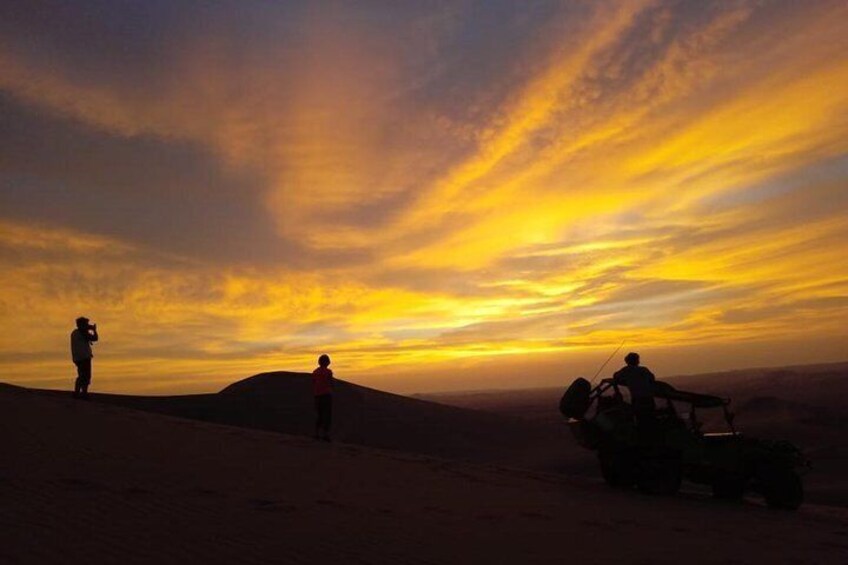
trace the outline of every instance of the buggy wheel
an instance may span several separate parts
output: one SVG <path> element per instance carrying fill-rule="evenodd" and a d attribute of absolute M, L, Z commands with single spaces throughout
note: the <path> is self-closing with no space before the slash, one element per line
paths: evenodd
<path fill-rule="evenodd" d="M 626 450 L 604 445 L 599 451 L 598 456 L 602 475 L 606 483 L 613 488 L 629 488 L 633 486 L 635 482 L 634 470 L 635 468 L 635 462 L 633 458 Z"/>
<path fill-rule="evenodd" d="M 639 490 L 646 494 L 659 495 L 672 495 L 679 491 L 682 480 L 682 472 L 679 458 L 668 457 L 666 458 L 645 458 L 640 462 L 638 484 Z"/>
<path fill-rule="evenodd" d="M 769 507 L 776 509 L 795 510 L 800 506 L 803 501 L 803 486 L 800 478 L 794 471 L 784 470 L 771 470 L 761 477 L 762 488 L 765 499 Z"/>
<path fill-rule="evenodd" d="M 735 477 L 720 477 L 713 481 L 712 486 L 712 493 L 715 498 L 724 500 L 739 501 L 743 498 L 745 490 L 745 482 Z"/>

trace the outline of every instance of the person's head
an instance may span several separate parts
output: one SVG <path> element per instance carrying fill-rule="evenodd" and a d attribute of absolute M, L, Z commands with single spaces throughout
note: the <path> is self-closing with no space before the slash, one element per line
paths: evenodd
<path fill-rule="evenodd" d="M 79 330 L 84 331 L 88 330 L 90 324 L 90 320 L 85 317 L 79 317 L 75 320 L 76 326 Z"/>
<path fill-rule="evenodd" d="M 319 366 L 323 367 L 327 367 L 329 366 L 331 361 L 330 360 L 329 356 L 326 354 L 322 354 L 319 358 L 318 360 Z"/>
<path fill-rule="evenodd" d="M 626 355 L 624 359 L 625 363 L 629 366 L 638 366 L 640 363 L 640 358 L 639 353 L 631 352 Z"/>

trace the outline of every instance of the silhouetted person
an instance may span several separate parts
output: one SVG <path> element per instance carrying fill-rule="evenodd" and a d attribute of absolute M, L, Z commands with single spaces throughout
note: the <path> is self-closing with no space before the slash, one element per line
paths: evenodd
<path fill-rule="evenodd" d="M 77 376 L 74 389 L 74 397 L 80 398 L 88 398 L 88 388 L 91 382 L 93 353 L 92 352 L 91 343 L 98 341 L 98 336 L 96 324 L 90 324 L 88 318 L 80 317 L 75 320 L 77 328 L 70 333 L 70 343 L 72 359 L 77 369 Z"/>
<path fill-rule="evenodd" d="M 330 441 L 330 431 L 332 412 L 332 386 L 333 374 L 329 367 L 331 361 L 328 355 L 322 354 L 318 359 L 319 367 L 312 372 L 313 389 L 316 412 L 315 438 Z"/>
<path fill-rule="evenodd" d="M 631 404 L 638 424 L 641 425 L 654 421 L 655 403 L 653 393 L 653 386 L 656 378 L 651 371 L 645 367 L 640 365 L 640 358 L 638 353 L 630 352 L 625 357 L 626 366 L 614 373 L 613 377 L 615 384 L 626 386 L 630 392 Z"/>

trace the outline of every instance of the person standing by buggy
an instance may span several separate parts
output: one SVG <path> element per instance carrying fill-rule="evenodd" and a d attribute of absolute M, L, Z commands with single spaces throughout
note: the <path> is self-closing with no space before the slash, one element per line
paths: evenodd
<path fill-rule="evenodd" d="M 88 318 L 80 317 L 76 319 L 76 329 L 70 333 L 70 343 L 72 359 L 77 369 L 77 376 L 74 389 L 74 397 L 88 399 L 88 388 L 91 381 L 93 352 L 90 344 L 99 340 L 96 324 L 90 324 Z"/>
<path fill-rule="evenodd" d="M 332 386 L 333 374 L 329 367 L 331 361 L 328 355 L 323 354 L 318 358 L 319 367 L 314 370 L 312 374 L 313 389 L 316 412 L 315 439 L 321 439 L 330 442 L 330 431 L 332 412 Z"/>
<path fill-rule="evenodd" d="M 630 352 L 624 358 L 626 366 L 614 373 L 613 379 L 616 384 L 626 386 L 630 392 L 631 404 L 638 425 L 650 424 L 654 420 L 655 412 L 654 389 L 655 375 L 647 368 L 640 365 L 640 357 L 638 353 Z"/>

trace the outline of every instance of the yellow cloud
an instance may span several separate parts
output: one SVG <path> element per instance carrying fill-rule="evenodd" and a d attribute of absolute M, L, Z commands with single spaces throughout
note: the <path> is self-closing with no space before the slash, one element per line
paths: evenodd
<path fill-rule="evenodd" d="M 439 84 L 410 72 L 392 37 L 373 37 L 354 19 L 312 13 L 304 24 L 304 59 L 291 58 L 276 44 L 259 43 L 264 55 L 227 65 L 227 38 L 202 36 L 175 43 L 171 69 L 181 80 L 163 81 L 156 92 L 138 92 L 127 80 L 87 80 L 69 70 L 0 52 L 0 87 L 19 100 L 114 135 L 185 141 L 211 149 L 225 165 L 250 170 L 267 182 L 260 201 L 282 235 L 308 253 L 326 253 L 326 263 L 228 264 L 169 254 L 115 235 L 91 234 L 22 220 L 0 222 L 0 312 L 18 327 L 0 343 L 0 367 L 21 381 L 40 382 L 43 371 L 67 372 L 67 333 L 74 316 L 86 312 L 104 327 L 98 362 L 115 388 L 139 386 L 144 377 L 185 387 L 193 375 L 216 373 L 222 379 L 274 368 L 310 368 L 317 352 L 331 351 L 342 370 L 361 375 L 374 368 L 582 351 L 630 340 L 659 347 L 835 334 L 846 311 L 848 226 L 844 193 L 848 147 L 848 49 L 842 4 L 773 8 L 757 4 L 719 4 L 694 17 L 661 2 L 607 2 L 592 6 L 585 20 L 569 25 L 570 37 L 540 35 L 531 62 L 519 52 L 512 64 L 534 70 L 491 105 L 449 115 Z M 451 62 L 424 58 L 431 75 L 447 81 Z M 427 36 L 429 52 L 447 59 L 437 38 Z M 817 193 L 832 200 L 827 207 L 806 200 Z M 435 93 L 417 92 L 410 84 L 428 84 Z"/>

